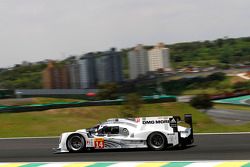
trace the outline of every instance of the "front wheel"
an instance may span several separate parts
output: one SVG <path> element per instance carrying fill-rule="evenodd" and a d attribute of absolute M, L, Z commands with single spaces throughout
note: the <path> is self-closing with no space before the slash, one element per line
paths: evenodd
<path fill-rule="evenodd" d="M 147 140 L 148 147 L 152 150 L 156 150 L 158 151 L 163 150 L 165 149 L 167 144 L 167 140 L 164 134 L 163 134 L 159 132 L 154 132 L 150 134 Z"/>
<path fill-rule="evenodd" d="M 85 143 L 85 139 L 79 134 L 72 134 L 74 135 L 70 135 L 67 140 L 66 144 L 69 151 L 70 152 L 80 152 L 84 150 L 86 145 Z"/>

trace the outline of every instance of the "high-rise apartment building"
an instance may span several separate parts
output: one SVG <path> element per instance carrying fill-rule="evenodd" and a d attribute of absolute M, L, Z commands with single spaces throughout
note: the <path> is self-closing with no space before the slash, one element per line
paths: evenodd
<path fill-rule="evenodd" d="M 43 71 L 43 88 L 48 89 L 68 89 L 69 87 L 69 76 L 68 69 L 65 65 L 61 64 L 56 64 L 55 62 L 51 61 L 48 64 L 47 68 Z"/>
<path fill-rule="evenodd" d="M 96 65 L 95 54 L 91 53 L 89 53 L 84 55 L 78 60 L 79 68 L 79 73 L 80 87 L 81 89 L 88 88 L 92 88 L 96 87 L 97 83 L 97 78 Z"/>
<path fill-rule="evenodd" d="M 68 65 L 69 72 L 70 86 L 71 89 L 79 89 L 80 87 L 80 64 L 79 66 L 77 59 L 76 61 L 71 63 L 71 64 Z"/>
<path fill-rule="evenodd" d="M 146 49 L 144 49 L 143 45 L 139 44 L 132 50 L 128 52 L 129 68 L 129 75 L 130 79 L 136 79 L 139 75 L 143 75 L 147 73 L 149 71 L 148 58 L 148 54 Z"/>
<path fill-rule="evenodd" d="M 169 49 L 165 47 L 163 43 L 159 43 L 159 44 L 154 47 L 154 48 L 149 50 L 148 52 L 149 70 L 150 71 L 155 71 L 160 70 L 169 71 L 171 69 L 170 64 L 170 62 Z"/>
<path fill-rule="evenodd" d="M 97 72 L 98 84 L 100 84 L 112 82 L 120 82 L 123 80 L 122 69 L 122 60 L 120 52 L 117 52 L 113 47 L 110 51 L 108 51 L 100 53 L 96 59 L 96 68 Z"/>

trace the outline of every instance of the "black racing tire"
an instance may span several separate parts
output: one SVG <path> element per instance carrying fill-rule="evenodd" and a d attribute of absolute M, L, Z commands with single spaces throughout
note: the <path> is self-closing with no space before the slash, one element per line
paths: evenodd
<path fill-rule="evenodd" d="M 86 142 L 83 136 L 79 134 L 71 134 L 67 139 L 66 144 L 67 148 L 69 151 L 70 152 L 81 152 L 85 150 L 86 148 Z"/>
<path fill-rule="evenodd" d="M 154 132 L 152 133 L 148 136 L 147 141 L 148 148 L 152 150 L 159 151 L 166 149 L 167 143 L 167 139 L 165 135 L 159 132 Z"/>

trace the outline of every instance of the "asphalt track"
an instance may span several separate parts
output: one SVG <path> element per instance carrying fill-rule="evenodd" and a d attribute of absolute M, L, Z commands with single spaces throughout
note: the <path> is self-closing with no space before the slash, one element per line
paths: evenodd
<path fill-rule="evenodd" d="M 250 105 L 250 99 L 248 100 L 247 100 L 244 102 Z"/>
<path fill-rule="evenodd" d="M 213 109 L 211 109 L 207 111 L 207 114 L 217 122 L 221 124 L 235 125 L 240 124 L 248 123 L 250 120 L 250 113 L 249 111 L 233 110 Z"/>
<path fill-rule="evenodd" d="M 250 133 L 248 134 L 223 134 L 195 135 L 195 141 L 194 145 L 185 149 L 181 150 L 176 149 L 172 149 L 164 151 L 151 151 L 143 149 L 137 150 L 125 150 L 99 151 L 84 153 L 73 153 L 53 154 L 52 148 L 57 146 L 58 138 L 48 138 L 26 139 L 0 139 L 0 162 L 48 162 L 71 161 L 176 161 L 180 160 L 182 161 L 187 160 L 191 161 L 200 160 L 250 160 Z"/>

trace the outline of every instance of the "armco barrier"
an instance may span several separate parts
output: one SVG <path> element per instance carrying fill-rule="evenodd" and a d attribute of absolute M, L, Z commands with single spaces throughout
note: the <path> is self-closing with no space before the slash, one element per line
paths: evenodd
<path fill-rule="evenodd" d="M 75 167 L 125 167 L 174 167 L 250 167 L 250 161 L 205 161 L 189 162 L 185 161 L 181 162 L 182 161 L 176 162 L 165 162 L 167 161 L 161 162 L 136 162 L 130 161 L 132 162 L 70 162 L 40 163 L 0 163 L 0 167 Z"/>
<path fill-rule="evenodd" d="M 116 105 L 120 105 L 124 103 L 124 100 L 122 99 L 117 99 L 115 100 L 111 100 L 91 101 L 87 101 L 67 102 L 62 102 L 47 104 L 38 104 L 19 106 L 4 106 L 0 107 L 0 113 L 7 112 L 21 112 L 38 111 L 51 109 L 68 108 L 76 107 L 93 106 L 99 106 Z M 143 99 L 146 103 L 154 103 L 167 102 L 171 102 L 176 101 L 176 97 L 174 96 L 156 96 L 151 98 L 148 96 Z"/>

